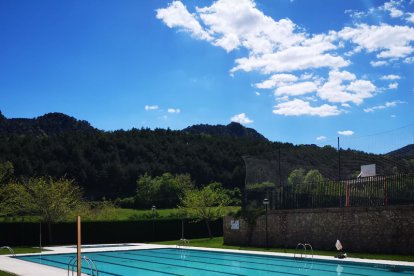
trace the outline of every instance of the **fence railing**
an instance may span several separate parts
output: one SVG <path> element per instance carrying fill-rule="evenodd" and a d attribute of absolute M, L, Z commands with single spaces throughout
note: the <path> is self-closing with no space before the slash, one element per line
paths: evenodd
<path fill-rule="evenodd" d="M 246 190 L 246 203 L 255 205 L 258 207 L 265 197 L 269 199 L 271 209 L 291 209 L 314 208 L 345 207 L 358 207 L 381 206 L 405 204 L 414 204 L 414 174 L 399 174 L 401 175 L 380 176 L 360 178 L 340 181 L 327 181 L 316 183 L 306 183 L 294 186 L 288 185 L 265 190 Z"/>

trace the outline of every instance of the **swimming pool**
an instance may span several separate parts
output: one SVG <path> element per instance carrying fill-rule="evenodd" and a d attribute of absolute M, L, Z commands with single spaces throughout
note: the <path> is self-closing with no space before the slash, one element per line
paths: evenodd
<path fill-rule="evenodd" d="M 286 257 L 280 257 L 248 254 L 169 248 L 153 249 L 94 252 L 83 254 L 95 262 L 99 271 L 99 275 L 252 275 L 256 276 L 261 275 L 335 275 L 340 276 L 355 275 L 382 275 L 391 276 L 414 275 L 414 268 L 405 266 L 392 266 L 379 264 L 358 263 L 304 259 L 300 260 Z M 66 269 L 69 261 L 75 254 L 53 254 L 49 255 L 41 255 L 19 256 L 14 258 L 23 260 Z M 89 273 L 88 269 L 84 269 L 83 273 Z"/>

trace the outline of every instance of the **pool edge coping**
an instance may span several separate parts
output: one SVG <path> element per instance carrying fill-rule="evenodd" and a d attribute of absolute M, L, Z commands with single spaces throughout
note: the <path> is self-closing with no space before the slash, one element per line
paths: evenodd
<path fill-rule="evenodd" d="M 67 275 L 67 270 L 26 261 L 14 258 L 12 255 L 0 255 L 0 270 L 2 270 L 24 276 L 51 275 Z M 314 255 L 313 259 L 316 260 L 345 263 L 352 263 L 387 265 L 392 265 L 410 267 L 414 268 L 414 262 L 371 259 L 351 258 L 339 259 L 329 256 Z M 115 247 L 113 243 L 110 247 L 85 248 L 81 251 L 84 253 L 98 252 L 121 251 L 153 249 L 170 248 L 178 248 L 174 245 L 144 244 L 146 243 L 127 243 L 131 245 Z M 295 257 L 293 253 L 270 252 L 231 249 L 200 247 L 194 247 L 188 246 L 187 248 L 193 250 L 219 252 L 268 256 L 274 256 L 291 258 Z M 38 253 L 17 254 L 19 256 L 52 255 L 61 254 L 76 253 L 76 248 L 71 247 L 67 246 L 63 246 L 43 247 L 49 251 Z"/>

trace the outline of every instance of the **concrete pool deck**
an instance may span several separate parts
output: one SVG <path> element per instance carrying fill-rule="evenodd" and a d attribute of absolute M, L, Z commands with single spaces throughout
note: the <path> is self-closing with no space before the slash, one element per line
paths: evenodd
<path fill-rule="evenodd" d="M 66 269 L 62 269 L 12 258 L 11 255 L 0 255 L 0 270 L 1 270 L 24 276 L 64 275 L 68 275 L 68 271 Z M 153 249 L 162 248 L 176 248 L 176 245 L 161 245 L 137 243 L 128 243 L 126 244 L 86 245 L 83 246 L 81 253 L 129 250 Z M 399 265 L 413 267 L 414 269 L 414 262 L 391 261 L 383 260 L 348 258 L 339 260 L 330 256 L 323 256 L 315 255 L 314 260 L 326 260 L 346 263 L 347 262 L 366 263 L 388 265 Z M 226 249 L 195 247 L 188 246 L 187 249 L 198 250 L 203 250 L 232 253 L 242 253 L 258 255 L 288 257 L 294 257 L 294 254 L 288 253 L 265 252 L 257 251 L 238 250 Z M 76 253 L 76 247 L 72 245 L 73 246 L 62 246 L 44 247 L 45 251 L 41 253 L 18 254 L 18 256 L 33 255 L 42 255 Z"/>

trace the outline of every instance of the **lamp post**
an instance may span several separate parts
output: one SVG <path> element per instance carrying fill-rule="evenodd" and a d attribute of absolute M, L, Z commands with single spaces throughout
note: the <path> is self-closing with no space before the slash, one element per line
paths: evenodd
<path fill-rule="evenodd" d="M 155 241 L 155 221 L 156 211 L 156 207 L 154 204 L 151 208 L 152 212 L 152 216 L 153 232 L 153 241 Z"/>
<path fill-rule="evenodd" d="M 263 203 L 265 207 L 265 243 L 267 249 L 268 247 L 268 211 L 269 199 L 267 198 L 266 197 L 263 201 Z"/>

